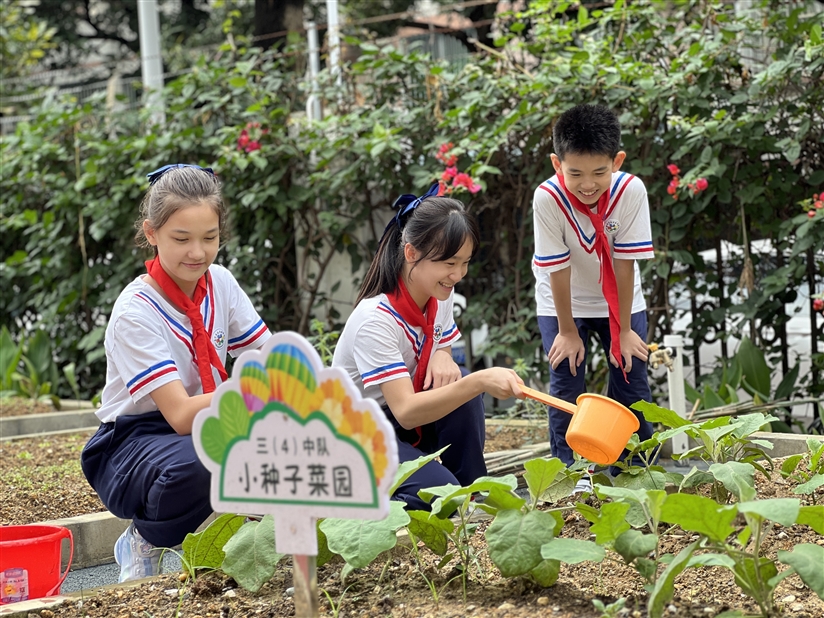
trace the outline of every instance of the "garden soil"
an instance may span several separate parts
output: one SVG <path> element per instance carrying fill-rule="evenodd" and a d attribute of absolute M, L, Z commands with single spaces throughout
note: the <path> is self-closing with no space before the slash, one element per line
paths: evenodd
<path fill-rule="evenodd" d="M 318 569 L 320 615 L 344 617 L 447 618 L 466 616 L 512 618 L 547 616 L 562 618 L 598 618 L 590 599 L 599 598 L 606 604 L 625 598 L 624 616 L 646 616 L 643 582 L 633 569 L 616 560 L 600 564 L 563 565 L 557 584 L 545 589 L 524 580 L 503 578 L 481 550 L 471 568 L 465 598 L 455 561 L 438 570 L 439 557 L 424 549 L 418 564 L 409 548 L 399 545 L 391 554 L 364 569 L 355 571 L 346 582 L 339 582 L 342 562 L 333 562 Z M 193 580 L 171 573 L 130 588 L 109 589 L 30 614 L 28 618 L 241 618 L 295 616 L 291 595 L 291 569 L 287 558 L 278 567 L 272 579 L 257 593 L 248 593 L 219 572 L 202 574 Z M 102 506 L 86 484 L 76 463 L 88 433 L 37 440 L 28 439 L 0 443 L 0 523 L 25 523 L 101 510 Z M 743 596 L 727 570 L 719 568 L 688 569 L 676 579 L 674 598 L 666 611 L 666 616 L 692 618 L 716 616 L 732 608 L 755 614 L 757 608 Z M 780 583 L 775 599 L 788 617 L 813 618 L 824 616 L 824 603 L 794 575 Z M 806 526 L 774 527 L 763 544 L 769 556 L 800 543 L 824 544 L 824 539 Z M 541 440 L 540 431 L 529 427 L 489 428 L 488 445 L 498 451 Z M 571 508 L 566 513 L 562 537 L 588 538 L 588 522 Z M 757 477 L 760 497 L 793 496 L 790 485 L 775 475 L 770 481 Z M 693 538 L 672 530 L 661 538 L 664 552 L 676 553 Z M 482 523 L 472 542 L 480 549 L 486 523 Z M 24 478 L 31 486 L 15 487 Z M 437 592 L 432 592 L 425 579 L 431 580 Z M 824 491 L 816 495 L 819 503 L 824 500 Z"/>

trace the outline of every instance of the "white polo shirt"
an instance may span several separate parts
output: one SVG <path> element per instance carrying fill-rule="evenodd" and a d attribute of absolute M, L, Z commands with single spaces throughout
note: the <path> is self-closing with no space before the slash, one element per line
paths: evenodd
<path fill-rule="evenodd" d="M 376 297 L 361 300 L 347 321 L 335 349 L 332 366 L 343 368 L 358 386 L 364 397 L 374 398 L 382 407 L 385 403 L 379 384 L 404 377 L 413 379 L 425 340 L 422 329 L 409 325 L 391 305 L 384 293 Z M 461 337 L 453 316 L 453 294 L 445 301 L 439 301 L 434 327 L 434 343 L 432 347 L 433 354 L 437 349 L 450 346 Z"/>
<path fill-rule="evenodd" d="M 535 247 L 532 269 L 536 280 L 535 291 L 538 316 L 557 316 L 551 292 L 550 273 L 572 267 L 571 280 L 572 313 L 575 318 L 608 317 L 608 310 L 600 281 L 601 263 L 594 249 L 595 231 L 590 219 L 572 207 L 560 184 L 556 175 L 538 186 L 534 194 L 533 208 Z M 639 178 L 621 171 L 612 174 L 608 210 L 602 216 L 613 259 L 650 259 L 654 257 L 651 235 L 649 208 L 645 186 Z M 645 310 L 646 304 L 642 291 L 639 269 L 636 263 L 635 272 L 632 313 Z"/>
<path fill-rule="evenodd" d="M 123 290 L 115 303 L 105 334 L 107 373 L 101 406 L 95 413 L 102 422 L 111 422 L 118 416 L 139 414 L 158 410 L 149 394 L 158 387 L 179 379 L 190 397 L 202 393 L 202 386 L 193 346 L 191 321 L 138 276 Z M 229 270 L 214 264 L 209 268 L 210 277 L 206 295 L 201 306 L 205 327 L 221 361 L 225 363 L 226 353 L 237 356 L 245 350 L 259 347 L 272 335 Z M 221 383 L 220 376 L 213 366 L 212 370 L 216 385 Z"/>

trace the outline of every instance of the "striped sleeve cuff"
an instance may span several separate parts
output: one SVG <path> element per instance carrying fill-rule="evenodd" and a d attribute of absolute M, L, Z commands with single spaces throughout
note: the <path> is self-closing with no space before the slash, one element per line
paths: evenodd
<path fill-rule="evenodd" d="M 409 377 L 409 373 L 407 368 L 404 363 L 399 362 L 384 366 L 365 373 L 361 375 L 362 382 L 364 387 L 373 386 L 391 379 L 395 379 L 399 377 Z"/>
<path fill-rule="evenodd" d="M 652 241 L 643 241 L 632 243 L 614 243 L 613 250 L 615 257 L 627 259 L 649 259 L 654 257 L 654 251 Z"/>
<path fill-rule="evenodd" d="M 251 346 L 258 347 L 256 343 L 264 334 L 268 332 L 268 329 L 261 318 L 254 326 L 238 337 L 233 338 L 228 341 L 227 351 L 233 353 Z"/>

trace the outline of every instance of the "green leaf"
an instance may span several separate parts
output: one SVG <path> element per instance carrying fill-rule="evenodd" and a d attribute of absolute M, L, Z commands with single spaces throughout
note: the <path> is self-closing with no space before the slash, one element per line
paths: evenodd
<path fill-rule="evenodd" d="M 678 493 L 668 497 L 662 508 L 661 519 L 666 522 L 679 525 L 682 529 L 704 535 L 716 542 L 723 543 L 726 538 L 734 532 L 732 524 L 737 514 L 736 508 L 719 504 L 712 500 L 698 495 L 684 494 Z"/>
<path fill-rule="evenodd" d="M 498 511 L 507 509 L 520 510 L 526 504 L 526 500 L 514 494 L 510 491 L 494 487 L 489 492 L 483 502 L 477 505 L 488 513 L 494 514 Z M 495 511 L 486 510 L 489 507 Z"/>
<path fill-rule="evenodd" d="M 389 491 L 389 495 L 393 495 L 404 481 L 408 479 L 413 474 L 422 467 L 442 454 L 448 447 L 443 448 L 431 454 L 420 457 L 414 460 L 401 463 L 398 467 L 391 487 Z"/>
<path fill-rule="evenodd" d="M 779 550 L 777 555 L 779 560 L 791 566 L 807 586 L 817 594 L 819 598 L 824 599 L 824 563 L 824 547 L 811 544 L 801 544 L 795 546 L 791 552 Z"/>
<path fill-rule="evenodd" d="M 538 500 L 551 485 L 556 482 L 556 477 L 567 468 L 560 459 L 554 458 L 549 459 L 539 458 L 530 460 L 524 463 L 525 472 L 524 477 L 527 483 L 533 502 L 537 502 Z"/>
<path fill-rule="evenodd" d="M 273 576 L 277 563 L 286 555 L 276 552 L 274 521 L 272 515 L 267 515 L 259 522 L 246 522 L 231 538 L 224 547 L 225 557 L 221 568 L 225 573 L 233 578 L 243 587 L 252 592 L 256 592 Z"/>
<path fill-rule="evenodd" d="M 664 408 L 648 402 L 640 401 L 631 406 L 632 409 L 642 412 L 645 419 L 652 423 L 661 423 L 670 429 L 692 424 L 672 410 Z"/>
<path fill-rule="evenodd" d="M 245 518 L 241 516 L 232 514 L 222 514 L 200 532 L 187 534 L 182 544 L 183 556 L 187 563 L 193 568 L 208 568 L 215 569 L 220 568 L 223 563 L 225 556 L 223 548 L 234 535 L 244 524 Z"/>
<path fill-rule="evenodd" d="M 630 505 L 624 502 L 609 502 L 602 505 L 596 520 L 589 530 L 596 535 L 595 542 L 601 545 L 611 544 L 622 534 L 630 529 L 630 525 L 625 518 Z"/>
<path fill-rule="evenodd" d="M 334 557 L 334 553 L 329 549 L 327 537 L 320 528 L 320 521 L 318 521 L 316 530 L 317 532 L 317 536 L 318 554 L 316 560 L 316 566 L 319 567 L 327 563 Z"/>
<path fill-rule="evenodd" d="M 707 566 L 721 566 L 732 569 L 735 564 L 733 558 L 726 554 L 717 554 L 707 553 L 705 554 L 694 555 L 689 559 L 688 567 Z"/>
<path fill-rule="evenodd" d="M 591 541 L 566 538 L 557 538 L 541 546 L 541 554 L 544 559 L 555 560 L 569 564 L 577 564 L 581 562 L 588 561 L 599 563 L 605 558 L 605 552 L 604 548 Z"/>
<path fill-rule="evenodd" d="M 514 490 L 517 486 L 518 480 L 513 474 L 502 477 L 480 477 L 467 487 L 448 485 L 437 488 L 431 488 L 419 491 L 419 495 L 423 500 L 428 501 L 436 495 L 440 495 L 432 504 L 432 513 L 441 516 L 449 516 L 457 507 L 456 502 L 460 502 L 462 498 L 472 494 L 491 490 L 497 488 L 503 491 Z"/>
<path fill-rule="evenodd" d="M 755 497 L 754 475 L 755 469 L 751 465 L 741 462 L 732 461 L 719 464 L 715 463 L 709 467 L 709 472 L 715 479 L 723 484 L 726 489 L 732 493 L 741 501 L 748 501 Z"/>
<path fill-rule="evenodd" d="M 429 512 L 423 511 L 407 511 L 410 521 L 407 527 L 412 534 L 423 541 L 429 549 L 438 555 L 443 556 L 446 554 L 448 547 L 448 536 L 454 531 L 454 524 L 448 519 L 441 519 Z"/>
<path fill-rule="evenodd" d="M 772 499 L 764 499 L 742 502 L 737 505 L 739 513 L 744 513 L 755 514 L 788 527 L 796 523 L 800 510 L 800 500 L 791 498 L 776 498 Z"/>
<path fill-rule="evenodd" d="M 240 76 L 234 76 L 229 81 L 229 85 L 234 88 L 244 88 L 247 84 L 247 78 Z"/>
<path fill-rule="evenodd" d="M 631 529 L 621 534 L 616 540 L 614 546 L 615 551 L 624 558 L 627 563 L 629 563 L 636 558 L 645 557 L 656 549 L 659 539 L 657 534 L 644 534 L 637 530 Z"/>
<path fill-rule="evenodd" d="M 224 437 L 228 443 L 235 438 L 248 436 L 250 414 L 241 395 L 235 391 L 228 390 L 224 392 L 220 398 L 219 409 L 219 416 L 220 424 Z"/>
<path fill-rule="evenodd" d="M 782 464 L 780 470 L 782 477 L 786 478 L 790 476 L 796 469 L 798 465 L 805 455 L 802 454 L 798 454 L 788 457 Z"/>
<path fill-rule="evenodd" d="M 796 365 L 784 376 L 779 384 L 776 388 L 773 399 L 777 400 L 786 400 L 793 396 L 796 388 L 796 384 L 800 371 L 800 363 L 796 363 Z"/>
<path fill-rule="evenodd" d="M 649 618 L 661 618 L 664 614 L 664 610 L 667 604 L 671 599 L 674 592 L 674 580 L 687 566 L 690 558 L 698 546 L 699 541 L 695 541 L 680 551 L 675 557 L 657 579 L 649 597 L 648 610 L 648 614 Z"/>
<path fill-rule="evenodd" d="M 539 565 L 542 560 L 541 547 L 553 538 L 556 521 L 549 513 L 535 510 L 524 514 L 519 511 L 502 510 L 485 532 L 490 557 L 504 577 L 513 577 L 526 574 Z"/>
<path fill-rule="evenodd" d="M 556 583 L 560 572 L 560 562 L 556 560 L 542 560 L 537 566 L 532 569 L 529 573 L 536 583 L 545 588 L 550 587 Z"/>
<path fill-rule="evenodd" d="M 743 377 L 750 386 L 757 392 L 768 399 L 771 391 L 771 372 L 764 357 L 764 353 L 757 347 L 752 342 L 748 337 L 743 337 L 735 356 L 736 360 L 741 368 Z"/>
<path fill-rule="evenodd" d="M 804 483 L 798 485 L 793 491 L 794 494 L 811 494 L 819 487 L 824 486 L 824 474 L 817 473 Z"/>
<path fill-rule="evenodd" d="M 397 501 L 390 501 L 390 513 L 384 520 L 325 519 L 319 526 L 327 538 L 328 546 L 331 551 L 342 556 L 346 562 L 354 568 L 362 568 L 368 565 L 380 554 L 393 548 L 397 543 L 397 530 L 407 525 L 411 520 L 404 508 L 404 503 Z"/>

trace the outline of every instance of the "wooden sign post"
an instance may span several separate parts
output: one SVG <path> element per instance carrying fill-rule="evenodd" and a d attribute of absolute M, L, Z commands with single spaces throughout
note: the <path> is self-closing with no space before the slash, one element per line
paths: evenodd
<path fill-rule="evenodd" d="M 395 433 L 376 401 L 363 398 L 348 374 L 338 368 L 325 368 L 317 352 L 306 339 L 293 332 L 280 332 L 271 337 L 260 350 L 243 353 L 235 362 L 232 377 L 217 388 L 210 407 L 200 412 L 194 420 L 192 435 L 197 454 L 212 474 L 211 503 L 215 511 L 274 516 L 275 522 L 275 544 L 278 552 L 292 554 L 297 616 L 318 616 L 318 594 L 316 574 L 317 539 L 316 524 L 317 518 L 382 519 L 389 513 L 389 491 L 398 464 Z"/>

